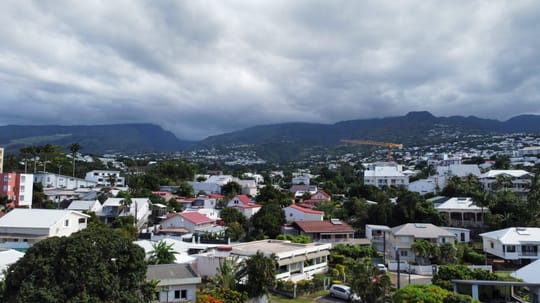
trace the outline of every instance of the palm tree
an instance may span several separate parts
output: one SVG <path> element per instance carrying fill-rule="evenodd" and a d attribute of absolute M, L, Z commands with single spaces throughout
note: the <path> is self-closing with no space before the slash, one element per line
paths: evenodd
<path fill-rule="evenodd" d="M 238 281 L 240 281 L 240 276 L 239 278 L 241 264 L 238 259 L 238 255 L 230 259 L 226 257 L 219 265 L 218 270 L 216 275 L 212 277 L 208 284 L 209 289 L 213 291 L 220 291 L 226 289 L 237 290 L 238 286 Z"/>
<path fill-rule="evenodd" d="M 39 146 L 32 146 L 30 152 L 32 154 L 34 163 L 34 175 L 37 171 L 37 161 L 41 152 L 41 147 Z"/>
<path fill-rule="evenodd" d="M 152 244 L 153 249 L 150 253 L 148 264 L 173 264 L 176 259 L 175 255 L 179 253 L 172 248 L 174 244 L 173 242 L 169 246 L 165 241 L 161 241 L 155 244 Z"/>
<path fill-rule="evenodd" d="M 28 163 L 28 159 L 31 154 L 32 154 L 32 149 L 34 149 L 30 146 L 26 146 L 21 148 L 20 147 L 19 151 L 22 156 L 24 160 L 24 170 L 25 174 L 27 173 Z"/>
<path fill-rule="evenodd" d="M 44 172 L 46 172 L 46 165 L 48 160 L 48 156 L 56 150 L 56 147 L 50 144 L 46 144 L 41 148 L 41 152 L 42 152 L 44 156 L 43 171 Z"/>
<path fill-rule="evenodd" d="M 75 177 L 75 163 L 76 155 L 81 148 L 82 148 L 80 144 L 77 142 L 70 144 L 69 148 L 71 152 L 72 157 L 72 161 L 73 177 Z"/>

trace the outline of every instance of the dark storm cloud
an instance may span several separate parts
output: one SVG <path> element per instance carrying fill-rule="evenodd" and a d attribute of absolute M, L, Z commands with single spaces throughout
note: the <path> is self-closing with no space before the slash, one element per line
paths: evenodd
<path fill-rule="evenodd" d="M 184 138 L 194 139 L 254 125 L 291 121 L 332 123 L 342 120 L 400 115 L 412 110 L 428 110 L 437 115 L 476 115 L 482 117 L 504 119 L 523 113 L 540 113 L 540 39 L 540 5 L 534 1 L 255 1 L 116 1 L 2 1 L 0 5 L 0 124 L 96 124 L 138 122 L 156 123 Z"/>

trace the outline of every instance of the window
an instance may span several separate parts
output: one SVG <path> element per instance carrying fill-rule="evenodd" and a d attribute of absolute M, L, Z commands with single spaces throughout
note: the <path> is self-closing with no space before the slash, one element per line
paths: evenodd
<path fill-rule="evenodd" d="M 492 248 L 493 250 L 494 246 L 494 242 L 490 241 L 490 248 Z"/>
<path fill-rule="evenodd" d="M 187 299 L 187 290 L 181 290 L 181 299 Z"/>
<path fill-rule="evenodd" d="M 79 218 L 78 222 L 80 223 L 78 224 L 82 224 L 86 223 L 86 219 L 84 218 Z"/>
<path fill-rule="evenodd" d="M 20 186 L 20 191 L 23 192 L 25 191 L 25 186 L 23 185 Z"/>
<path fill-rule="evenodd" d="M 408 251 L 402 250 L 400 252 L 400 256 L 403 257 L 408 257 Z"/>
<path fill-rule="evenodd" d="M 24 195 L 22 195 L 18 198 L 20 198 L 20 201 L 24 201 L 25 199 Z"/>
<path fill-rule="evenodd" d="M 25 183 L 25 176 L 21 176 L 20 178 L 20 182 L 23 183 Z"/>
<path fill-rule="evenodd" d="M 64 222 L 64 226 L 67 227 L 69 226 L 69 221 L 67 218 Z"/>
<path fill-rule="evenodd" d="M 181 291 L 179 290 L 175 290 L 174 293 L 174 297 L 175 299 L 179 299 L 180 297 Z"/>
<path fill-rule="evenodd" d="M 516 251 L 516 246 L 514 245 L 510 245 L 506 246 L 506 251 L 510 253 L 515 253 Z"/>

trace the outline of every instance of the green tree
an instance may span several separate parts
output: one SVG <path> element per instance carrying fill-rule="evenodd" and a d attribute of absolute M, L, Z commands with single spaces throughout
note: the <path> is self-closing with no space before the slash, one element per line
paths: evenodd
<path fill-rule="evenodd" d="M 250 220 L 252 228 L 252 237 L 257 239 L 261 239 L 265 237 L 274 238 L 281 233 L 281 227 L 286 223 L 285 214 L 282 208 L 278 204 L 274 203 L 270 203 L 263 206 L 257 213 L 252 216 Z"/>
<path fill-rule="evenodd" d="M 434 244 L 428 241 L 423 239 L 418 239 L 420 240 L 415 240 L 413 244 L 411 246 L 411 250 L 415 253 L 416 257 L 416 260 L 421 264 L 429 264 L 429 260 L 436 254 L 437 250 L 437 246 Z"/>
<path fill-rule="evenodd" d="M 233 241 L 238 241 L 244 237 L 246 233 L 244 227 L 238 222 L 232 222 L 227 225 L 227 229 L 225 231 L 225 236 L 229 238 Z"/>
<path fill-rule="evenodd" d="M 396 291 L 396 292 L 393 296 L 393 301 L 396 303 L 463 303 L 480 303 L 480 301 L 472 299 L 470 296 L 455 294 L 447 290 L 435 285 L 423 284 L 410 284 Z"/>
<path fill-rule="evenodd" d="M 176 191 L 176 195 L 177 194 L 180 196 L 188 198 L 194 197 L 194 191 L 193 186 L 192 186 L 186 181 L 182 181 L 184 182 L 181 182 Z"/>
<path fill-rule="evenodd" d="M 249 298 L 255 298 L 267 295 L 270 289 L 274 288 L 275 282 L 275 272 L 277 265 L 276 259 L 274 255 L 266 256 L 261 252 L 259 250 L 256 254 L 244 260 L 242 268 L 239 274 L 245 281 L 242 288 L 248 293 Z"/>
<path fill-rule="evenodd" d="M 247 218 L 237 209 L 233 207 L 226 207 L 221 210 L 220 216 L 223 221 L 226 225 L 228 225 L 234 222 L 240 223 L 239 224 L 243 227 L 245 227 L 247 223 Z"/>
<path fill-rule="evenodd" d="M 30 146 L 26 146 L 19 149 L 19 151 L 20 155 L 23 157 L 24 165 L 24 173 L 26 174 L 27 172 L 29 156 L 31 156 L 33 151 L 33 148 Z"/>
<path fill-rule="evenodd" d="M 222 195 L 223 195 L 228 198 L 231 198 L 239 194 L 241 194 L 242 190 L 242 188 L 240 184 L 234 181 L 230 181 L 222 186 L 221 191 Z"/>
<path fill-rule="evenodd" d="M 72 176 L 75 177 L 75 165 L 77 153 L 82 149 L 81 145 L 77 142 L 76 142 L 69 145 L 69 149 L 71 153 L 72 161 Z"/>
<path fill-rule="evenodd" d="M 173 250 L 174 243 L 168 244 L 164 241 L 160 241 L 152 245 L 153 250 L 150 253 L 148 261 L 149 264 L 173 264 L 176 259 L 175 255 L 179 253 Z"/>
<path fill-rule="evenodd" d="M 87 228 L 68 237 L 55 237 L 43 240 L 31 247 L 19 261 L 9 267 L 6 278 L 5 302 L 135 302 L 145 302 L 149 301 L 154 292 L 146 281 L 146 269 L 145 254 L 143 249 L 108 228 Z"/>
<path fill-rule="evenodd" d="M 454 264 L 457 260 L 457 248 L 452 244 L 448 243 L 444 243 L 439 246 L 437 258 L 438 264 Z"/>

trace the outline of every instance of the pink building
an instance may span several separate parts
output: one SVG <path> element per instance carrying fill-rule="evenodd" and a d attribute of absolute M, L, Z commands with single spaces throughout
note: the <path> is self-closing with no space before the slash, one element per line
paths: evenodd
<path fill-rule="evenodd" d="M 33 174 L 13 173 L 0 173 L 0 196 L 6 196 L 12 201 L 9 206 L 13 208 L 24 207 L 31 208 L 32 204 L 33 180 Z"/>

